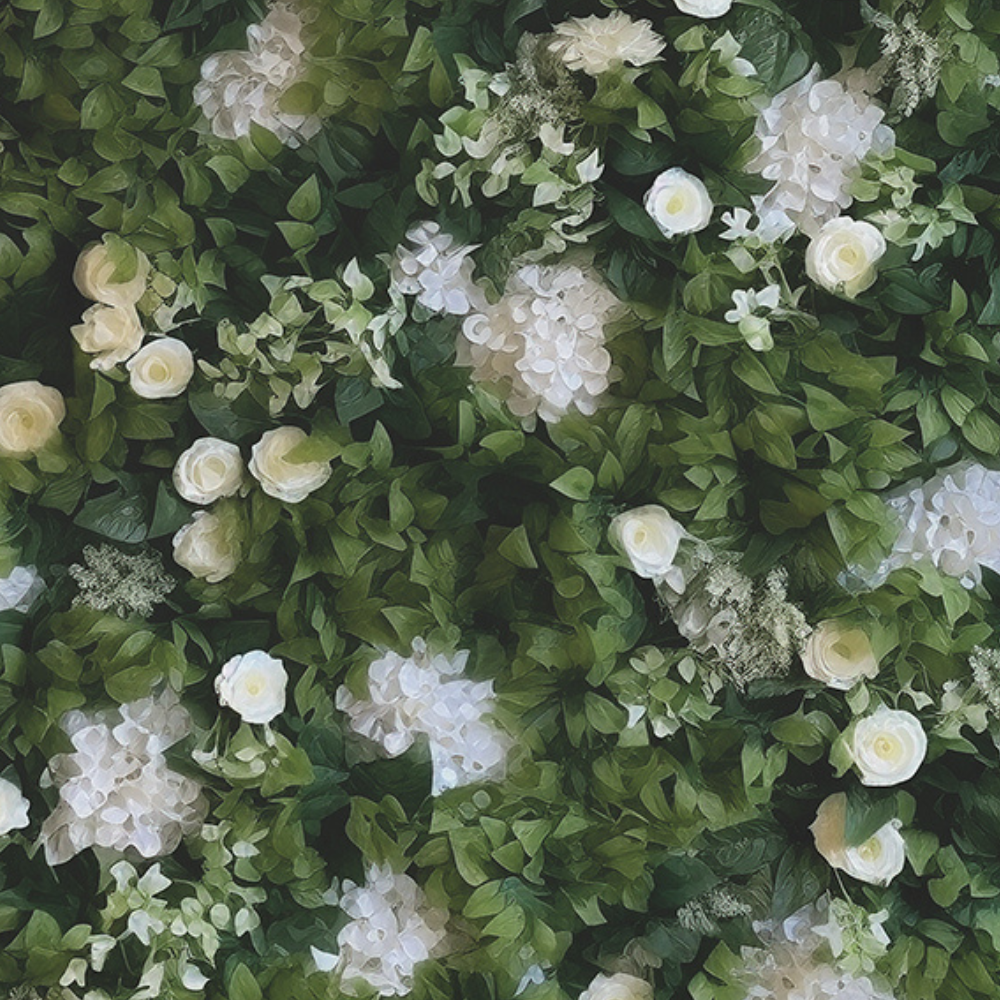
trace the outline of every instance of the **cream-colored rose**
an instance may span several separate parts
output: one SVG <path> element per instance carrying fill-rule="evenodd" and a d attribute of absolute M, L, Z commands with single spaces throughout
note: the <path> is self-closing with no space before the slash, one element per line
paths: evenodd
<path fill-rule="evenodd" d="M 285 456 L 309 437 L 302 429 L 292 426 L 285 426 L 265 432 L 260 440 L 253 447 L 249 470 L 259 482 L 264 492 L 271 496 L 289 503 L 298 503 L 327 482 L 333 472 L 329 462 L 319 461 L 291 462 Z"/>
<path fill-rule="evenodd" d="M 209 583 L 217 583 L 231 575 L 239 565 L 242 548 L 242 531 L 237 517 L 229 512 L 196 511 L 191 522 L 178 530 L 173 539 L 173 553 L 175 561 L 194 576 L 205 580 Z"/>
<path fill-rule="evenodd" d="M 0 457 L 27 458 L 40 452 L 56 438 L 59 426 L 66 414 L 65 404 L 60 391 L 33 380 L 13 383 L 0 387 Z"/>
<path fill-rule="evenodd" d="M 613 544 L 628 560 L 634 572 L 642 578 L 657 580 L 671 575 L 680 542 L 686 534 L 683 528 L 663 507 L 656 505 L 645 505 L 618 515 L 612 520 L 609 530 L 609 536 Z"/>
<path fill-rule="evenodd" d="M 696 232 L 705 228 L 710 222 L 714 206 L 707 190 L 701 180 L 679 167 L 675 167 L 665 171 L 656 178 L 645 196 L 644 203 L 647 212 L 664 235 L 670 237 Z"/>
<path fill-rule="evenodd" d="M 29 825 L 29 819 L 28 814 L 30 803 L 22 794 L 18 787 L 5 779 L 0 778 L 0 835 L 6 835 L 16 829 L 20 829 Z"/>
<path fill-rule="evenodd" d="M 127 364 L 130 375 L 130 386 L 137 395 L 147 399 L 171 398 L 180 395 L 187 387 L 194 373 L 194 359 L 191 351 L 183 341 L 170 337 L 163 337 L 152 341 L 140 350 Z"/>
<path fill-rule="evenodd" d="M 140 347 L 145 333 L 134 306 L 109 306 L 99 303 L 84 312 L 81 322 L 69 329 L 80 346 L 80 350 L 95 356 L 89 366 L 105 373 L 121 361 L 127 361 Z"/>
<path fill-rule="evenodd" d="M 900 833 L 898 819 L 887 823 L 865 842 L 856 846 L 848 846 L 845 838 L 847 798 L 844 793 L 837 793 L 826 798 L 818 809 L 816 819 L 811 827 L 817 850 L 830 865 L 861 881 L 877 885 L 888 885 L 903 869 L 905 862 L 905 841 Z"/>
<path fill-rule="evenodd" d="M 848 690 L 862 678 L 874 678 L 878 672 L 878 665 L 867 634 L 862 630 L 835 620 L 827 620 L 820 623 L 810 636 L 801 654 L 805 672 L 811 677 L 837 690 Z"/>
<path fill-rule="evenodd" d="M 909 712 L 880 706 L 875 712 L 857 721 L 848 744 L 848 749 L 859 772 L 862 783 L 868 786 L 879 787 L 892 786 L 906 781 L 914 776 L 926 756 L 927 744 L 926 734 L 919 720 Z"/>
<path fill-rule="evenodd" d="M 189 502 L 204 505 L 212 503 L 221 498 L 233 496 L 238 492 L 243 481 L 244 467 L 239 448 L 236 444 L 214 437 L 206 437 L 197 440 L 179 456 L 173 471 L 173 483 L 179 495 Z"/>
<path fill-rule="evenodd" d="M 826 223 L 812 239 L 806 251 L 805 263 L 808 276 L 823 288 L 853 298 L 870 287 L 875 282 L 877 275 L 876 264 L 886 251 L 886 242 L 880 231 L 871 223 L 855 221 L 846 217 L 839 217 Z"/>
<path fill-rule="evenodd" d="M 136 267 L 134 276 L 129 281 L 119 282 L 112 280 L 116 269 L 106 242 L 92 244 L 81 252 L 74 269 L 73 279 L 81 294 L 90 299 L 110 306 L 125 307 L 134 307 L 145 291 L 150 268 L 149 260 L 143 252 L 135 249 Z"/>
<path fill-rule="evenodd" d="M 728 13 L 732 5 L 732 0 L 675 0 L 676 7 L 683 13 L 702 18 L 716 18 Z"/>
<path fill-rule="evenodd" d="M 653 1000 L 653 987 L 648 981 L 626 973 L 616 973 L 610 976 L 599 974 L 595 977 L 584 992 L 580 994 L 579 1000 Z"/>
<path fill-rule="evenodd" d="M 265 724 L 270 722 L 284 710 L 288 677 L 281 660 L 273 657 L 261 650 L 255 650 L 234 657 L 225 664 L 214 682 L 221 706 L 234 709 L 245 722 Z"/>

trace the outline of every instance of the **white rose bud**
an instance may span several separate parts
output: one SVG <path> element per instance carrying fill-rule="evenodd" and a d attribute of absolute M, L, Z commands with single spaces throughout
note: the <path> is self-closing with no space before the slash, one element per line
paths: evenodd
<path fill-rule="evenodd" d="M 666 170 L 657 177 L 645 196 L 644 203 L 647 212 L 664 235 L 671 237 L 700 231 L 709 224 L 714 206 L 707 190 L 701 180 L 678 167 Z"/>
<path fill-rule="evenodd" d="M 687 14 L 705 19 L 718 17 L 728 13 L 732 5 L 732 0 L 675 0 L 676 7 L 682 12 Z"/>
<path fill-rule="evenodd" d="M 139 316 L 133 306 L 113 306 L 99 303 L 88 308 L 83 314 L 81 323 L 71 327 L 71 332 L 83 352 L 95 355 L 90 364 L 91 368 L 103 371 L 109 370 L 119 363 L 132 357 L 142 344 L 144 332 Z"/>
<path fill-rule="evenodd" d="M 808 276 L 823 288 L 853 298 L 870 287 L 875 282 L 877 275 L 876 264 L 886 251 L 886 242 L 880 231 L 870 223 L 855 221 L 846 217 L 839 217 L 826 223 L 812 240 L 807 248 L 805 262 Z"/>
<path fill-rule="evenodd" d="M 116 268 L 106 244 L 102 242 L 91 245 L 80 254 L 74 269 L 73 279 L 81 294 L 90 299 L 109 306 L 134 307 L 145 292 L 150 266 L 148 258 L 140 251 L 136 249 L 136 272 L 129 281 L 117 282 L 112 280 Z"/>
<path fill-rule="evenodd" d="M 293 426 L 286 426 L 265 432 L 261 438 L 253 447 L 249 469 L 266 494 L 289 503 L 298 503 L 327 482 L 333 472 L 329 462 L 317 461 L 291 462 L 285 456 L 309 437 L 304 430 Z"/>
<path fill-rule="evenodd" d="M 225 664 L 214 682 L 221 706 L 234 709 L 245 722 L 265 724 L 270 722 L 284 710 L 288 677 L 282 662 L 259 649 L 234 657 Z"/>
<path fill-rule="evenodd" d="M 888 885 L 903 869 L 905 862 L 905 842 L 899 831 L 899 820 L 894 820 L 886 824 L 864 843 L 856 846 L 848 846 L 845 839 L 847 799 L 845 793 L 837 793 L 826 798 L 818 809 L 816 819 L 810 828 L 813 833 L 817 850 L 830 865 L 861 881 L 876 885 Z"/>
<path fill-rule="evenodd" d="M 0 611 L 16 611 L 26 615 L 35 601 L 45 588 L 45 584 L 34 566 L 17 566 L 8 576 L 0 580 Z"/>
<path fill-rule="evenodd" d="M 230 513 L 220 512 L 196 511 L 191 522 L 179 529 L 173 539 L 173 553 L 175 561 L 194 576 L 210 583 L 220 582 L 235 572 L 240 562 L 242 546 L 242 531 L 237 517 Z"/>
<path fill-rule="evenodd" d="M 626 973 L 617 973 L 610 976 L 599 974 L 594 978 L 586 990 L 580 994 L 579 1000 L 653 1000 L 653 988 L 648 981 Z"/>
<path fill-rule="evenodd" d="M 191 351 L 183 341 L 169 336 L 152 341 L 140 350 L 127 364 L 130 375 L 130 386 L 138 396 L 148 399 L 172 398 L 181 394 L 187 387 L 194 373 L 194 359 Z"/>
<path fill-rule="evenodd" d="M 641 577 L 656 580 L 671 576 L 680 541 L 687 535 L 683 528 L 663 507 L 656 505 L 645 505 L 618 515 L 612 520 L 609 530 L 609 536 L 613 544 L 628 560 L 634 572 Z"/>
<path fill-rule="evenodd" d="M 848 748 L 864 785 L 876 787 L 893 786 L 906 781 L 914 776 L 926 756 L 927 738 L 919 720 L 911 713 L 880 706 L 875 712 L 855 722 Z"/>
<path fill-rule="evenodd" d="M 209 504 L 221 498 L 232 496 L 238 492 L 243 481 L 244 466 L 239 448 L 236 444 L 214 437 L 206 437 L 197 440 L 179 456 L 173 471 L 173 483 L 179 495 L 189 502 L 204 505 Z"/>
<path fill-rule="evenodd" d="M 28 811 L 30 805 L 28 799 L 24 797 L 18 787 L 5 779 L 0 778 L 0 835 L 6 835 L 14 830 L 26 827 L 29 823 Z"/>
<path fill-rule="evenodd" d="M 60 391 L 32 380 L 8 384 L 0 387 L 0 457 L 25 459 L 37 454 L 57 438 L 59 426 L 66 414 L 65 404 Z"/>
<path fill-rule="evenodd" d="M 876 676 L 879 668 L 867 634 L 861 629 L 849 627 L 836 620 L 827 620 L 820 623 L 810 636 L 801 654 L 805 672 L 811 677 L 837 690 L 848 690 L 862 678 L 872 678 Z"/>

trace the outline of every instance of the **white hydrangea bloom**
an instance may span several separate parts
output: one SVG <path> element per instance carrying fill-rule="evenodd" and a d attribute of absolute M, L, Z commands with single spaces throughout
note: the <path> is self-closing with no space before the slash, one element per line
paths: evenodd
<path fill-rule="evenodd" d="M 53 756 L 42 782 L 59 786 L 60 801 L 42 826 L 41 836 L 49 865 L 61 864 L 88 847 L 96 845 L 123 851 L 133 849 L 146 859 L 171 853 L 183 837 L 199 828 L 208 808 L 199 783 L 168 768 L 164 752 L 190 732 L 190 717 L 174 692 L 168 688 L 163 694 L 91 714 L 76 710 L 66 713 L 61 724 L 73 744 L 75 752 Z"/>
<path fill-rule="evenodd" d="M 617 374 L 605 344 L 605 324 L 622 312 L 622 303 L 591 269 L 585 270 L 575 264 L 531 265 L 520 268 L 509 280 L 500 301 L 466 317 L 457 344 L 457 364 L 472 366 L 472 381 L 497 383 L 506 389 L 509 409 L 531 430 L 538 415 L 546 422 L 557 422 L 573 408 L 588 416 L 596 412 L 601 397 Z"/>
<path fill-rule="evenodd" d="M 477 247 L 473 245 L 456 244 L 451 234 L 443 233 L 436 222 L 427 221 L 416 224 L 405 236 L 411 245 L 402 244 L 397 247 L 391 265 L 391 282 L 404 295 L 416 296 L 418 302 L 430 311 L 462 316 L 486 304 L 483 295 L 472 279 L 474 264 L 468 255 Z"/>
<path fill-rule="evenodd" d="M 289 113 L 281 108 L 282 96 L 303 76 L 305 44 L 302 37 L 303 23 L 293 3 L 279 2 L 273 4 L 264 21 L 247 29 L 248 51 L 223 51 L 210 55 L 201 66 L 201 80 L 194 88 L 193 97 L 204 113 L 214 134 L 224 139 L 238 139 L 249 135 L 252 122 L 267 129 L 293 149 L 315 135 L 321 129 L 321 119 L 316 116 Z"/>
<path fill-rule="evenodd" d="M 352 729 L 374 743 L 389 757 L 399 756 L 412 746 L 419 734 L 428 736 L 433 768 L 433 794 L 475 782 L 502 778 L 510 740 L 486 719 L 494 706 L 492 682 L 475 682 L 460 676 L 468 659 L 468 652 L 458 652 L 454 657 L 430 654 L 423 640 L 416 640 L 409 658 L 390 651 L 369 666 L 367 699 L 357 699 L 345 685 L 337 691 L 337 707 L 346 713 Z"/>
<path fill-rule="evenodd" d="M 865 75 L 852 72 L 843 79 L 821 79 L 818 65 L 799 81 L 776 95 L 758 116 L 755 132 L 761 149 L 747 167 L 775 184 L 765 196 L 753 199 L 764 231 L 777 232 L 790 221 L 807 235 L 814 236 L 825 223 L 842 214 L 852 203 L 849 187 L 869 151 L 884 156 L 892 151 L 895 141 L 893 130 L 882 122 L 885 113 L 873 103 L 863 87 Z"/>
<path fill-rule="evenodd" d="M 622 11 L 614 11 L 605 17 L 593 16 L 582 18 L 572 18 L 554 27 L 555 38 L 550 44 L 550 50 L 560 56 L 569 69 L 597 76 L 627 63 L 639 67 L 655 61 L 666 46 L 665 40 L 655 32 L 649 20 L 634 20 Z"/>
<path fill-rule="evenodd" d="M 16 611 L 26 615 L 35 601 L 45 588 L 45 583 L 34 566 L 16 566 L 8 576 L 0 579 L 0 611 Z"/>

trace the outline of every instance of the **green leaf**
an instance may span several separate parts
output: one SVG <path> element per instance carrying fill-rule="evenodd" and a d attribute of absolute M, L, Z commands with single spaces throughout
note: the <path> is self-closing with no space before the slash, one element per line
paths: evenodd
<path fill-rule="evenodd" d="M 631 234 L 655 241 L 662 242 L 664 237 L 645 209 L 626 195 L 611 187 L 605 187 L 603 191 L 611 217 L 620 227 Z"/>
<path fill-rule="evenodd" d="M 582 501 L 589 499 L 595 481 L 594 476 L 589 470 L 581 467 L 574 467 L 561 475 L 549 485 L 554 489 L 573 500 Z"/>
<path fill-rule="evenodd" d="M 287 209 L 292 218 L 301 222 L 309 222 L 316 218 L 320 210 L 320 194 L 319 183 L 316 175 L 312 175 L 298 187 L 287 203 Z"/>
<path fill-rule="evenodd" d="M 229 990 L 228 994 L 229 1000 L 262 1000 L 263 996 L 261 989 L 253 975 L 244 963 L 240 963 L 235 966 L 229 982 Z"/>
<path fill-rule="evenodd" d="M 76 525 L 112 540 L 124 543 L 137 543 L 146 539 L 148 533 L 146 504 L 138 492 L 127 492 L 119 488 L 110 494 L 87 501 L 73 521 Z"/>

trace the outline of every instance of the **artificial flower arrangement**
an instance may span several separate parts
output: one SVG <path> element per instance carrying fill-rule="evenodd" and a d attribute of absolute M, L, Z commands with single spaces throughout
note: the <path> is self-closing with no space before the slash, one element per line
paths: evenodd
<path fill-rule="evenodd" d="M 305 1000 L 345 996 L 551 1000 L 988 1000 L 1000 978 L 1000 258 L 999 13 L 988 0 L 604 0 L 10 0 L 0 13 L 0 991 L 9 1000 Z"/>

